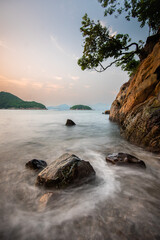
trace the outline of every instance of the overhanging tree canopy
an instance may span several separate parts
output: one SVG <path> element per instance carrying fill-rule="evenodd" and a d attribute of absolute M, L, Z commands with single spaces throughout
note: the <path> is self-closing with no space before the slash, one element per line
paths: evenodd
<path fill-rule="evenodd" d="M 127 71 L 130 73 L 134 71 L 139 64 L 139 60 L 137 60 L 136 56 L 140 57 L 143 50 L 142 45 L 142 41 L 137 42 L 132 42 L 128 34 L 121 34 L 111 35 L 109 29 L 101 25 L 100 21 L 95 22 L 89 18 L 87 14 L 85 14 L 82 20 L 82 26 L 80 29 L 84 38 L 84 47 L 83 56 L 78 60 L 78 64 L 80 65 L 82 70 L 89 69 L 94 69 L 99 72 L 105 71 L 106 69 L 114 64 L 117 66 L 121 66 L 123 70 Z M 146 24 L 154 31 L 158 30 L 158 26 L 160 25 L 160 21 L 159 0 L 132 0 L 128 1 L 110 0 L 98 0 L 102 5 L 105 9 L 105 15 L 112 14 L 120 14 L 125 11 L 127 20 L 131 20 L 131 17 L 137 18 L 140 23 L 142 28 Z M 103 66 L 103 63 L 108 59 L 112 60 L 107 66 Z"/>
<path fill-rule="evenodd" d="M 98 0 L 105 9 L 104 15 L 107 16 L 108 14 L 110 15 L 115 14 L 115 17 L 123 13 L 125 14 L 125 17 L 129 22 L 131 18 L 137 18 L 138 22 L 140 22 L 142 28 L 146 23 L 153 31 L 158 31 L 158 29 L 160 25 L 160 1 L 158 0 Z"/>

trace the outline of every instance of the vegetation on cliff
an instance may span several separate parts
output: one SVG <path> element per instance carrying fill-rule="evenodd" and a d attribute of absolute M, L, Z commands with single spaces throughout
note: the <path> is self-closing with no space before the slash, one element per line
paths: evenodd
<path fill-rule="evenodd" d="M 93 69 L 98 72 L 102 72 L 114 64 L 117 66 L 121 66 L 122 69 L 129 72 L 130 74 L 137 69 L 137 65 L 138 66 L 141 59 L 146 57 L 143 47 L 143 43 L 141 40 L 138 42 L 131 42 L 131 37 L 127 34 L 115 34 L 114 36 L 110 34 L 109 28 L 101 25 L 100 21 L 96 22 L 90 19 L 87 14 L 85 14 L 82 21 L 82 26 L 80 29 L 84 38 L 83 47 L 84 45 L 83 56 L 77 61 L 82 70 L 89 69 Z M 122 13 L 126 15 L 125 17 L 129 22 L 131 18 L 136 18 L 142 27 L 147 24 L 149 27 L 149 31 L 156 32 L 160 25 L 160 15 L 159 0 L 143 0 L 145 1 L 137 0 L 122 0 L 124 1 L 116 0 L 98 0 L 105 9 L 104 16 L 115 14 L 116 17 Z M 108 66 L 104 66 L 104 62 L 108 59 L 112 60 L 111 61 Z"/>
<path fill-rule="evenodd" d="M 92 108 L 88 106 L 84 105 L 75 105 L 71 107 L 70 110 L 92 110 Z"/>
<path fill-rule="evenodd" d="M 0 109 L 46 109 L 46 108 L 43 104 L 32 101 L 31 102 L 29 101 L 24 101 L 16 96 L 10 93 L 6 92 L 0 92 Z"/>
<path fill-rule="evenodd" d="M 83 17 L 81 31 L 84 38 L 84 47 L 83 56 L 78 61 L 79 66 L 80 64 L 82 70 L 89 69 L 94 69 L 99 72 L 102 72 L 114 64 L 117 66 L 121 66 L 122 69 L 132 74 L 130 80 L 121 87 L 120 91 L 112 105 L 110 111 L 110 120 L 117 122 L 120 126 L 122 135 L 128 140 L 136 145 L 144 147 L 151 151 L 160 153 L 160 15 L 159 0 L 106 0 L 98 0 L 105 9 L 104 16 L 115 14 L 116 17 L 121 14 L 125 15 L 126 20 L 129 21 L 134 18 L 139 22 L 141 27 L 148 25 L 150 33 L 155 34 L 149 37 L 148 36 L 145 46 L 141 40 L 138 42 L 132 42 L 128 34 L 115 34 L 114 36 L 110 34 L 109 28 L 102 26 L 99 20 L 97 23 L 90 19 L 86 13 Z M 110 58 L 111 62 L 105 68 L 103 63 Z"/>

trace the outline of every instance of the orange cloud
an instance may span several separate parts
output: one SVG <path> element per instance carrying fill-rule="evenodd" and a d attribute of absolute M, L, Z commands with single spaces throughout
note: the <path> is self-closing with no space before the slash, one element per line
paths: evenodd
<path fill-rule="evenodd" d="M 45 88 L 52 90 L 57 90 L 65 88 L 64 87 L 60 85 L 51 83 L 49 83 L 45 85 Z"/>

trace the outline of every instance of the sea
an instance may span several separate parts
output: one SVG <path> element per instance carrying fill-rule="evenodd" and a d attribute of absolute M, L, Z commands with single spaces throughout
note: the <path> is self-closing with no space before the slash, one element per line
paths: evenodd
<path fill-rule="evenodd" d="M 119 128 L 117 124 L 109 121 L 109 117 L 100 111 L 75 111 L 33 110 L 0 110 L 0 240 L 133 240 L 160 240 L 160 155 L 155 154 L 148 152 L 141 148 L 131 144 L 121 137 Z M 89 161 L 95 170 L 96 174 L 96 180 L 95 184 L 87 183 L 81 186 L 73 187 L 61 190 L 59 199 L 53 198 L 54 204 L 43 209 L 40 208 L 40 200 L 43 194 L 52 192 L 52 189 L 48 190 L 43 188 L 37 187 L 35 184 L 38 173 L 32 170 L 26 169 L 25 164 L 30 160 L 35 159 L 44 160 L 49 164 L 65 153 L 72 153 L 84 160 Z M 107 155 L 119 152 L 128 153 L 135 156 L 144 161 L 146 165 L 146 169 L 134 169 L 130 167 L 122 167 L 110 165 L 105 160 Z M 76 124 L 76 126 L 70 127 L 65 126 L 66 119 L 72 119 Z"/>

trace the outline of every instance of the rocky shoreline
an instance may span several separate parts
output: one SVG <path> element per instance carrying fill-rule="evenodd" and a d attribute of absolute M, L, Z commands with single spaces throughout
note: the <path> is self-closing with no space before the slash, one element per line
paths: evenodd
<path fill-rule="evenodd" d="M 81 159 L 75 155 L 70 153 L 65 153 L 57 159 L 52 162 L 48 165 L 44 160 L 40 160 L 34 159 L 26 163 L 26 168 L 36 171 L 38 175 L 37 176 L 35 182 L 35 186 L 43 188 L 43 190 L 47 190 L 39 197 L 38 211 L 43 211 L 49 206 L 51 207 L 59 199 L 63 193 L 63 190 L 72 188 L 76 188 L 82 185 L 87 184 L 92 184 L 92 185 L 96 183 L 96 172 L 90 162 Z M 137 158 L 129 154 L 125 153 L 114 153 L 107 156 L 106 159 L 106 163 L 117 166 L 125 167 L 138 168 L 141 170 L 145 169 L 146 167 L 145 163 Z"/>
<path fill-rule="evenodd" d="M 109 119 L 119 124 L 122 136 L 132 143 L 139 146 L 143 147 L 151 152 L 160 153 L 160 29 L 157 34 L 148 38 L 146 44 L 144 48 L 145 54 L 145 58 L 141 62 L 139 67 L 134 76 L 131 77 L 129 81 L 122 86 L 116 98 L 112 104 L 110 111 L 110 115 Z"/>

